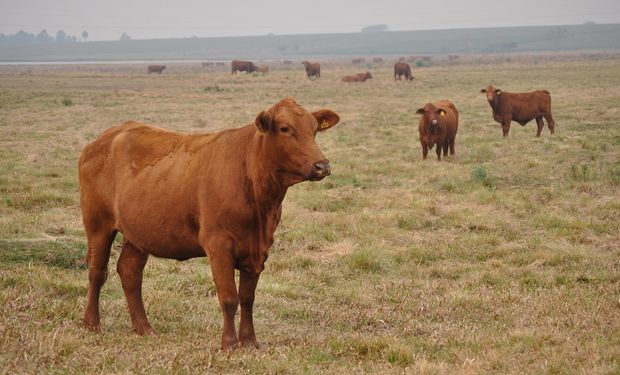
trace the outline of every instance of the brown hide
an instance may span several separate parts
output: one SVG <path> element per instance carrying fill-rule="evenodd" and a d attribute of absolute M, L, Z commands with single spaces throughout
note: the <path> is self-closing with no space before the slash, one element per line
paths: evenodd
<path fill-rule="evenodd" d="M 249 61 L 232 60 L 231 65 L 231 74 L 235 74 L 239 71 L 244 71 L 247 73 L 251 73 L 258 70 L 257 69 L 257 68 L 253 62 Z"/>
<path fill-rule="evenodd" d="M 148 73 L 157 73 L 161 74 L 164 69 L 166 68 L 165 65 L 149 65 L 148 68 Z"/>
<path fill-rule="evenodd" d="M 373 78 L 370 72 L 367 71 L 366 73 L 359 73 L 355 75 L 351 75 L 343 77 L 341 81 L 344 82 L 364 82 L 368 79 L 369 79 Z"/>
<path fill-rule="evenodd" d="M 555 124 L 551 111 L 551 100 L 550 93 L 546 90 L 540 90 L 528 93 L 509 93 L 490 85 L 485 89 L 479 91 L 486 94 L 487 100 L 492 109 L 493 118 L 497 122 L 501 124 L 504 137 L 508 135 L 512 121 L 516 121 L 523 126 L 533 119 L 536 119 L 537 125 L 537 137 L 539 137 L 544 126 L 543 117 L 546 121 L 551 134 L 554 134 Z"/>
<path fill-rule="evenodd" d="M 309 79 L 314 77 L 315 78 L 319 78 L 320 76 L 320 63 L 313 63 L 308 61 L 304 61 L 301 63 L 305 66 L 306 74 Z"/>
<path fill-rule="evenodd" d="M 436 144 L 436 149 L 437 159 L 441 161 L 441 152 L 443 149 L 443 155 L 447 157 L 449 147 L 451 156 L 455 154 L 455 141 L 458 125 L 459 114 L 455 106 L 449 100 L 441 100 L 434 103 L 428 103 L 423 107 L 418 109 L 416 113 L 421 115 L 419 122 L 419 131 L 423 154 L 423 159 L 427 159 L 428 150 L 433 148 Z"/>
<path fill-rule="evenodd" d="M 330 167 L 315 141 L 316 132 L 328 129 L 339 121 L 338 115 L 327 109 L 309 113 L 291 98 L 286 98 L 257 116 L 255 122 L 244 127 L 210 134 L 184 134 L 165 130 L 136 122 L 130 122 L 110 128 L 84 148 L 79 161 L 80 200 L 88 246 L 89 290 L 84 320 L 87 327 L 100 331 L 99 293 L 106 277 L 110 246 L 117 232 L 123 233 L 124 245 L 117 266 L 128 304 L 134 330 L 141 335 L 153 333 L 144 309 L 141 295 L 142 271 L 149 255 L 179 260 L 208 256 L 224 319 L 222 347 L 227 349 L 237 345 L 257 346 L 252 320 L 252 309 L 255 287 L 274 239 L 274 233 L 281 217 L 282 202 L 289 186 L 307 180 L 318 181 L 330 174 Z M 236 332 L 234 319 L 239 303 L 242 309 L 238 337 Z M 240 270 L 240 284 L 237 292 L 234 275 L 234 269 Z"/>
<path fill-rule="evenodd" d="M 413 76 L 411 72 L 411 68 L 409 64 L 407 63 L 401 62 L 397 62 L 394 66 L 394 80 L 401 80 L 401 76 L 404 76 L 408 81 L 413 80 Z"/>
<path fill-rule="evenodd" d="M 265 65 L 261 65 L 263 66 L 259 66 L 256 71 L 261 73 L 265 74 L 269 72 L 269 67 Z"/>

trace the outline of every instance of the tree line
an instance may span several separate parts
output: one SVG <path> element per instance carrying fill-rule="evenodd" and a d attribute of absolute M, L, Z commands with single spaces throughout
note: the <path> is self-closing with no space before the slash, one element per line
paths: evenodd
<path fill-rule="evenodd" d="M 0 43 L 21 44 L 35 44 L 58 43 L 71 43 L 76 42 L 80 39 L 74 35 L 70 35 L 62 30 L 56 32 L 55 36 L 51 36 L 44 28 L 37 35 L 21 30 L 14 34 L 4 35 L 6 34 L 0 34 Z M 87 41 L 88 33 L 86 30 L 81 33 L 81 40 Z"/>

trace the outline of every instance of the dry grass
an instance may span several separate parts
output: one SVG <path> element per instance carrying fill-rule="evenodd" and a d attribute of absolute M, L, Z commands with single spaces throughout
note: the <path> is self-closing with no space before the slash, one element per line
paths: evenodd
<path fill-rule="evenodd" d="M 340 76 L 362 70 L 343 66 L 326 69 L 318 81 L 305 80 L 302 69 L 274 71 L 265 76 L 230 76 L 227 71 L 203 71 L 173 66 L 162 75 L 147 75 L 135 68 L 0 68 L 0 372 L 9 373 L 195 373 L 306 373 L 407 372 L 440 373 L 616 373 L 620 371 L 620 133 L 620 59 L 597 60 L 450 66 L 414 69 L 415 82 L 393 82 L 389 65 L 372 71 L 374 79 L 364 84 L 342 84 Z M 180 131 L 212 131 L 250 123 L 259 111 L 290 95 L 308 109 L 328 107 L 340 113 L 343 122 L 317 139 L 333 166 L 333 175 L 319 183 L 305 183 L 291 188 L 285 201 L 283 219 L 257 292 L 255 320 L 261 350 L 224 353 L 218 350 L 222 322 L 206 258 L 185 262 L 151 259 L 146 269 L 144 292 L 149 318 L 159 335 L 145 338 L 134 336 L 118 276 L 112 272 L 102 292 L 103 335 L 93 334 L 80 327 L 88 281 L 83 261 L 85 245 L 78 203 L 77 160 L 82 147 L 109 126 L 132 118 Z M 479 90 L 490 81 L 509 92 L 545 88 L 552 93 L 557 130 L 552 138 L 546 128 L 541 138 L 535 138 L 535 124 L 513 125 L 509 139 L 503 139 Z M 454 159 L 422 161 L 414 111 L 425 102 L 445 98 L 452 99 L 462 114 Z M 114 247 L 111 271 L 119 253 Z"/>

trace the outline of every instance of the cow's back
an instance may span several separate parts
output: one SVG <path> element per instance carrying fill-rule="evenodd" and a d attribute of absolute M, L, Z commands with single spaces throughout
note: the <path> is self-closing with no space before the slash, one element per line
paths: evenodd
<path fill-rule="evenodd" d="M 109 129 L 97 139 L 85 147 L 80 159 L 80 189 L 82 210 L 85 222 L 103 220 L 113 222 L 115 227 L 136 246 L 149 250 L 152 254 L 162 256 L 174 252 L 184 254 L 188 257 L 199 256 L 202 251 L 198 243 L 199 199 L 200 185 L 205 183 L 202 177 L 204 173 L 211 173 L 212 180 L 219 179 L 217 172 L 209 172 L 210 166 L 224 161 L 217 160 L 219 146 L 214 141 L 220 133 L 208 135 L 190 135 L 167 131 L 135 122 L 130 122 Z M 218 183 L 212 181 L 206 188 L 214 199 L 218 199 Z"/>

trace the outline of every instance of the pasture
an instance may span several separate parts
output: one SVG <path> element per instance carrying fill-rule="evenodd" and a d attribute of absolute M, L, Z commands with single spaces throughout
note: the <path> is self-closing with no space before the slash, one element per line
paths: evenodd
<path fill-rule="evenodd" d="M 392 64 L 370 69 L 374 78 L 362 84 L 340 83 L 341 76 L 365 71 L 367 67 L 324 66 L 319 80 L 307 81 L 301 64 L 290 70 L 275 70 L 266 75 L 230 75 L 229 69 L 206 71 L 191 65 L 169 65 L 162 75 L 147 75 L 145 66 L 112 66 L 0 67 L 0 373 L 524 373 L 620 373 L 620 58 L 612 57 L 596 60 L 518 62 L 413 68 L 414 82 L 393 82 Z M 284 202 L 282 220 L 257 290 L 253 317 L 260 350 L 219 351 L 222 318 L 206 257 L 183 262 L 150 258 L 145 270 L 143 293 L 149 319 L 158 335 L 144 338 L 132 333 L 128 309 L 115 267 L 120 241 L 117 237 L 101 299 L 102 335 L 81 327 L 88 278 L 84 260 L 86 245 L 80 214 L 77 163 L 82 147 L 110 126 L 132 119 L 183 132 L 209 132 L 252 123 L 258 112 L 291 95 L 308 110 L 328 107 L 340 114 L 342 122 L 316 139 L 332 166 L 332 175 L 317 183 L 306 182 L 290 188 Z M 523 127 L 514 123 L 506 140 L 480 90 L 490 82 L 507 91 L 518 92 L 544 88 L 550 90 L 557 133 L 551 137 L 546 127 L 537 139 L 535 121 Z M 437 99 L 450 99 L 461 113 L 455 155 L 437 162 L 433 150 L 423 162 L 418 137 L 416 109 Z"/>

